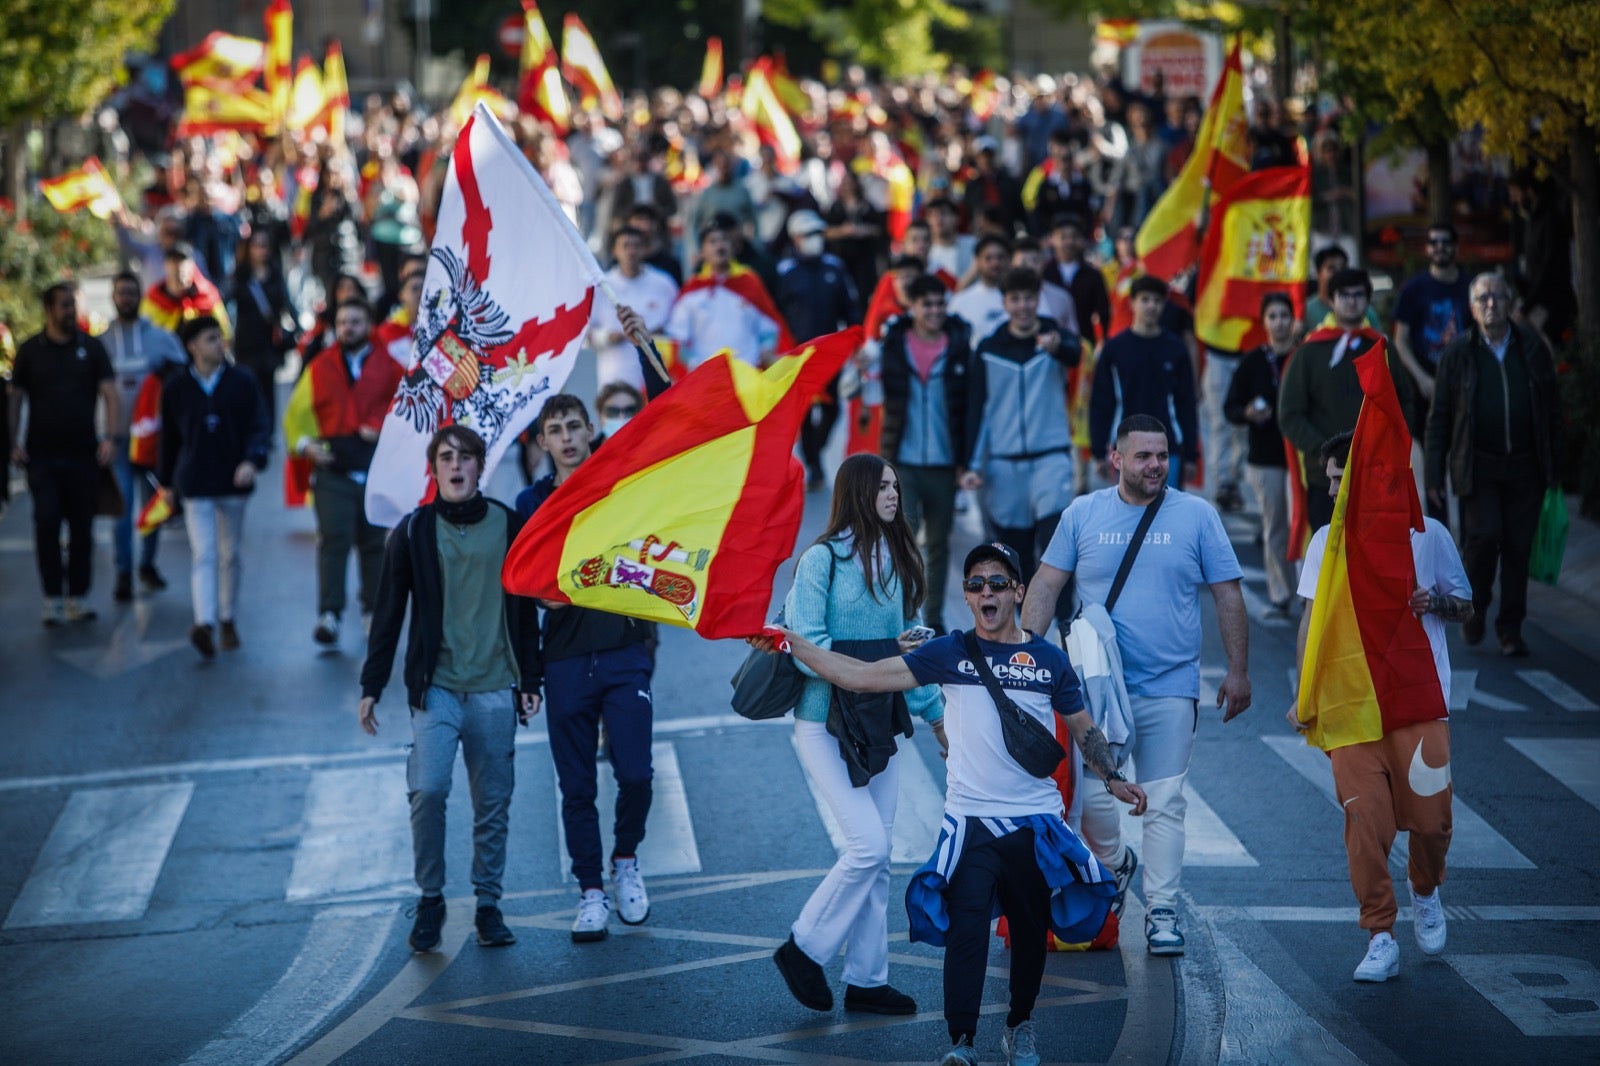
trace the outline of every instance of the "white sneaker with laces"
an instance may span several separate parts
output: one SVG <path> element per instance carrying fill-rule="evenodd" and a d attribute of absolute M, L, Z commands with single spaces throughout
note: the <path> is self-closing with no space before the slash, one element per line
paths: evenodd
<path fill-rule="evenodd" d="M 1039 1066 L 1041 1060 L 1037 1048 L 1034 1030 L 1031 1021 L 1022 1021 L 1017 1027 L 1004 1029 L 1001 1040 L 1002 1050 L 1006 1057 L 1007 1066 Z"/>
<path fill-rule="evenodd" d="M 44 626 L 54 628 L 65 624 L 67 620 L 65 602 L 63 598 L 48 598 L 44 601 L 41 619 Z"/>
<path fill-rule="evenodd" d="M 590 942 L 604 939 L 608 934 L 608 922 L 610 910 L 610 903 L 605 893 L 598 889 L 588 889 L 583 892 L 571 933 L 571 939 L 575 942 Z"/>
<path fill-rule="evenodd" d="M 1415 939 L 1421 951 L 1428 955 L 1436 955 L 1444 949 L 1447 935 L 1447 924 L 1438 889 L 1428 896 L 1421 895 L 1412 887 L 1411 894 Z"/>
<path fill-rule="evenodd" d="M 319 616 L 313 635 L 314 640 L 318 645 L 328 646 L 337 645 L 339 638 L 340 618 L 332 612 L 322 612 Z"/>
<path fill-rule="evenodd" d="M 1147 912 L 1145 926 L 1148 953 L 1153 956 L 1176 956 L 1185 954 L 1185 939 L 1178 923 L 1178 917 L 1175 909 L 1168 907 L 1153 907 Z"/>
<path fill-rule="evenodd" d="M 1361 982 L 1383 982 L 1399 974 L 1399 946 L 1390 933 L 1382 932 L 1371 937 L 1366 955 L 1354 971 L 1354 980 Z"/>
<path fill-rule="evenodd" d="M 616 858 L 612 865 L 612 879 L 617 902 L 617 910 L 620 920 L 627 925 L 640 925 L 648 919 L 650 911 L 649 899 L 641 874 L 637 858 Z"/>

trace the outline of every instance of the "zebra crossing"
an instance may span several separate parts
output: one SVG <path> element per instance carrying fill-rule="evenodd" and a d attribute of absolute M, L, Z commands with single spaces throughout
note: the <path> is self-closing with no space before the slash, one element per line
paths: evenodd
<path fill-rule="evenodd" d="M 14 892 L 3 925 L 4 933 L 98 923 L 136 921 L 144 917 L 197 790 L 192 779 L 110 784 L 93 780 L 69 793 L 20 886 L 0 886 L 0 907 L 8 888 Z M 262 890 L 262 902 L 321 905 L 401 898 L 412 893 L 409 819 L 403 762 L 391 759 L 352 765 L 337 761 L 307 770 L 302 811 L 293 832 L 293 857 L 283 882 Z M 669 734 L 654 744 L 655 798 L 641 863 L 654 876 L 704 873 L 699 835 L 733 826 L 739 815 L 711 796 L 718 809 L 693 811 L 680 760 L 680 746 L 719 741 L 696 735 Z M 936 757 L 907 745 L 900 760 L 900 798 L 891 860 L 902 867 L 922 863 L 932 848 L 943 803 L 943 784 Z M 1248 847 L 1253 833 L 1270 831 L 1270 818 L 1233 828 L 1190 780 L 1186 867 L 1256 867 L 1262 864 Z M 1600 740 L 1511 736 L 1504 742 L 1560 786 L 1600 811 Z M 1524 871 L 1536 865 L 1474 809 L 1470 796 L 1456 795 L 1451 865 L 1491 871 Z M 1337 809 L 1327 758 L 1297 737 L 1269 734 L 1259 738 L 1276 757 L 1277 772 L 1308 781 Z M 815 790 L 810 803 L 792 803 L 784 817 L 808 817 L 812 809 L 836 852 L 844 849 L 843 835 Z M 616 788 L 604 766 L 599 769 L 601 825 L 609 828 Z M 762 756 L 797 759 L 789 743 L 774 744 L 776 729 L 757 726 L 749 734 L 765 729 Z M 552 779 L 545 778 L 551 794 L 534 799 L 559 823 L 559 799 Z M 1125 837 L 1138 848 L 1140 820 L 1124 818 Z M 4 803 L 28 802 L 28 790 L 0 790 Z M 752 772 L 770 777 L 770 764 L 751 758 Z M 1404 838 L 1396 844 L 1396 862 L 1405 863 Z M 556 864 L 566 866 L 563 842 Z"/>

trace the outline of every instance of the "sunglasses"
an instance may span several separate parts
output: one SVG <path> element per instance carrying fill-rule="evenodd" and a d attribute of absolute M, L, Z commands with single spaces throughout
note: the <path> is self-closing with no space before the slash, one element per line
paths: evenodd
<path fill-rule="evenodd" d="M 964 579 L 963 584 L 965 591 L 974 593 L 981 592 L 986 586 L 991 590 L 998 593 L 1013 587 L 1017 582 L 999 575 L 991 575 L 986 577 L 971 577 Z"/>
<path fill-rule="evenodd" d="M 1453 247 L 1458 242 L 1449 238 L 1430 238 L 1426 241 L 1429 246 L 1442 247 Z"/>
<path fill-rule="evenodd" d="M 636 415 L 640 409 L 637 406 L 608 406 L 602 409 L 603 416 L 614 418 L 630 418 Z"/>

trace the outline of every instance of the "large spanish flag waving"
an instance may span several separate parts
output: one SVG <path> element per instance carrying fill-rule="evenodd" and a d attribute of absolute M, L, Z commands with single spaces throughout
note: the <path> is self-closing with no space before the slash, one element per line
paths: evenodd
<path fill-rule="evenodd" d="M 262 41 L 220 32 L 212 32 L 197 46 L 172 58 L 171 66 L 185 87 L 204 82 L 252 82 L 262 73 L 267 54 L 265 45 Z"/>
<path fill-rule="evenodd" d="M 1416 582 L 1410 538 L 1425 527 L 1410 465 L 1411 441 L 1388 365 L 1386 346 L 1381 342 L 1354 360 L 1365 397 L 1329 530 L 1314 601 L 1299 686 L 1298 710 L 1309 743 L 1325 750 L 1376 740 L 1401 726 L 1444 718 L 1446 706 L 1427 635 L 1407 604 Z"/>
<path fill-rule="evenodd" d="M 293 16 L 290 0 L 272 0 L 263 14 L 266 37 L 264 69 L 264 86 L 270 102 L 272 130 L 282 131 L 289 111 L 292 85 L 292 39 Z"/>
<path fill-rule="evenodd" d="M 1195 148 L 1179 174 L 1148 214 L 1136 237 L 1136 251 L 1147 273 L 1169 280 L 1193 263 L 1199 251 L 1199 223 L 1209 196 L 1223 196 L 1249 171 L 1247 137 L 1248 125 L 1244 110 L 1242 69 L 1239 37 L 1235 38 L 1197 134 Z"/>
<path fill-rule="evenodd" d="M 1260 319 L 1260 301 L 1267 293 L 1282 292 L 1290 296 L 1299 319 L 1304 317 L 1304 284 L 1309 268 L 1310 212 L 1310 167 L 1274 167 L 1248 174 L 1215 204 L 1202 247 L 1194 314 L 1196 337 L 1212 348 L 1224 351 L 1244 351 L 1267 341 Z"/>
<path fill-rule="evenodd" d="M 502 578 L 507 591 L 690 628 L 709 639 L 757 634 L 764 624 L 776 568 L 791 554 L 802 519 L 804 468 L 793 455 L 794 440 L 814 397 L 861 345 L 861 330 L 855 327 L 810 342 L 762 371 L 725 352 L 707 361 L 649 405 L 554 492 L 523 529 L 506 558 Z"/>
<path fill-rule="evenodd" d="M 800 137 L 789 113 L 781 102 L 771 81 L 771 60 L 762 56 L 751 68 L 742 91 L 741 110 L 754 126 L 760 143 L 773 149 L 779 169 L 784 173 L 791 173 L 798 168 L 802 146 Z"/>
<path fill-rule="evenodd" d="M 599 106 L 608 119 L 618 123 L 623 117 L 622 102 L 592 35 L 576 13 L 567 13 L 563 24 L 562 55 L 562 74 L 577 89 L 582 107 L 588 109 Z"/>

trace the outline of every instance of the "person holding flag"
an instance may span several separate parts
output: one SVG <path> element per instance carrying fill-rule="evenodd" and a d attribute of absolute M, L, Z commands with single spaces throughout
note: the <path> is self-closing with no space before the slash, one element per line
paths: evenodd
<path fill-rule="evenodd" d="M 240 586 L 242 533 L 245 508 L 260 472 L 266 468 L 271 445 L 271 428 L 264 397 L 252 372 L 229 361 L 219 321 L 202 315 L 180 324 L 179 337 L 190 359 L 188 370 L 172 376 L 161 389 L 161 429 L 157 479 L 163 495 L 181 494 L 191 554 L 191 588 L 194 616 L 189 639 L 204 660 L 215 658 L 220 628 L 220 647 L 231 651 L 241 646 L 235 618 Z"/>
<path fill-rule="evenodd" d="M 1353 361 L 1368 397 L 1356 429 L 1331 437 L 1318 452 L 1335 504 L 1333 520 L 1312 538 L 1298 592 L 1307 602 L 1297 639 L 1298 694 L 1285 715 L 1292 726 L 1330 756 L 1337 795 L 1345 814 L 1345 838 L 1351 884 L 1360 905 L 1359 926 L 1369 933 L 1368 949 L 1352 975 L 1357 982 L 1382 982 L 1399 974 L 1399 948 L 1391 932 L 1398 911 L 1387 859 L 1397 830 L 1409 833 L 1408 880 L 1416 941 L 1423 954 L 1436 955 L 1446 944 L 1446 918 L 1439 891 L 1451 837 L 1452 795 L 1448 709 L 1452 677 L 1444 625 L 1472 619 L 1472 588 L 1447 527 L 1433 518 L 1423 518 L 1413 479 L 1389 474 L 1408 467 L 1411 444 L 1381 344 Z"/>
<path fill-rule="evenodd" d="M 679 376 L 692 370 L 724 348 L 749 365 L 764 367 L 771 363 L 775 353 L 795 346 L 787 325 L 756 272 L 734 261 L 732 233 L 718 220 L 713 220 L 700 231 L 701 268 L 682 288 L 662 332 L 671 343 Z"/>

